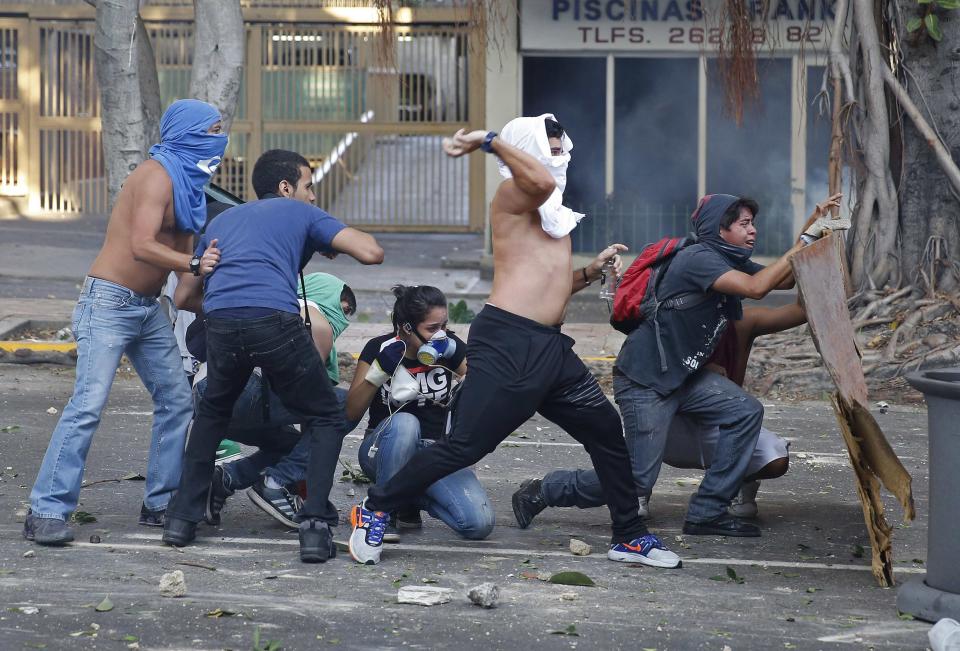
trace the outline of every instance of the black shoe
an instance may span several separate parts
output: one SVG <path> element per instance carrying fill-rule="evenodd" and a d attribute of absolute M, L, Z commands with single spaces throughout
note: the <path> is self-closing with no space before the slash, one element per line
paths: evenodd
<path fill-rule="evenodd" d="M 299 523 L 298 529 L 300 546 L 300 560 L 305 563 L 322 563 L 336 556 L 336 546 L 329 525 L 321 520 L 312 518 Z"/>
<path fill-rule="evenodd" d="M 520 488 L 512 495 L 512 506 L 518 525 L 522 529 L 529 527 L 535 517 L 548 506 L 542 496 L 541 487 L 542 483 L 540 479 L 528 479 L 521 483 Z"/>
<path fill-rule="evenodd" d="M 400 528 L 398 522 L 398 517 L 397 513 L 391 513 L 390 518 L 382 536 L 382 542 L 392 544 L 400 542 L 401 535 L 400 534 Z"/>
<path fill-rule="evenodd" d="M 742 537 L 761 537 L 761 529 L 756 525 L 725 513 L 708 522 L 697 523 L 685 521 L 682 533 L 690 535 L 712 535 Z"/>
<path fill-rule="evenodd" d="M 214 472 L 208 492 L 204 519 L 207 524 L 214 526 L 219 526 L 221 522 L 220 514 L 228 497 L 235 493 L 229 486 L 229 477 L 224 471 L 222 466 L 216 466 Z"/>
<path fill-rule="evenodd" d="M 138 523 L 143 526 L 158 527 L 163 527 L 164 523 L 165 509 L 154 510 L 150 510 L 142 503 Z"/>
<path fill-rule="evenodd" d="M 55 518 L 39 518 L 33 515 L 29 509 L 24 524 L 23 534 L 24 538 L 42 545 L 57 546 L 64 545 L 74 540 L 73 532 L 63 519 Z"/>
<path fill-rule="evenodd" d="M 249 498 L 255 505 L 286 527 L 293 528 L 298 528 L 298 513 L 302 506 L 302 499 L 296 494 L 284 487 L 276 489 L 266 487 L 264 478 L 262 478 L 246 491 Z"/>
<path fill-rule="evenodd" d="M 162 538 L 162 542 L 168 545 L 179 547 L 183 547 L 189 544 L 195 539 L 197 524 L 176 518 L 166 518 Z"/>
<path fill-rule="evenodd" d="M 396 514 L 395 523 L 398 530 L 409 529 L 422 529 L 423 523 L 420 509 L 415 507 L 400 509 Z"/>

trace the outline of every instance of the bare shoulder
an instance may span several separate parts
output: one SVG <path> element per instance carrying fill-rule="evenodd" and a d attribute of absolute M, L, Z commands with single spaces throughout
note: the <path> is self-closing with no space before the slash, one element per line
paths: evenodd
<path fill-rule="evenodd" d="M 172 180 L 163 165 L 154 159 L 148 159 L 138 165 L 136 169 L 130 175 L 124 184 L 131 183 L 137 186 L 144 186 L 159 193 L 165 193 L 172 194 Z"/>

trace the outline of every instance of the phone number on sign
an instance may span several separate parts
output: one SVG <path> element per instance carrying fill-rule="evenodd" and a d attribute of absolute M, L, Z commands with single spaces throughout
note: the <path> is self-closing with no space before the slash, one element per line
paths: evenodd
<path fill-rule="evenodd" d="M 719 45 L 724 36 L 720 27 L 672 27 L 664 29 L 648 30 L 641 26 L 625 27 L 577 27 L 582 44 L 605 45 L 643 44 L 653 46 L 688 45 Z M 791 25 L 774 32 L 758 27 L 752 29 L 753 44 L 762 45 L 769 43 L 776 45 L 785 43 L 826 43 L 826 32 L 822 26 L 814 25 Z"/>

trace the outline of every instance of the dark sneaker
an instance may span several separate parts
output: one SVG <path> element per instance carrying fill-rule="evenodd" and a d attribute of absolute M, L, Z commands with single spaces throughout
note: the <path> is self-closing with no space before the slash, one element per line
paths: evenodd
<path fill-rule="evenodd" d="M 300 547 L 300 560 L 305 563 L 322 563 L 336 556 L 336 546 L 334 542 L 332 533 L 328 524 L 320 520 L 311 518 L 300 523 L 298 528 Z"/>
<path fill-rule="evenodd" d="M 216 466 L 208 492 L 204 519 L 206 523 L 215 526 L 219 526 L 221 522 L 220 514 L 227 498 L 233 495 L 234 491 L 229 486 L 229 475 L 226 474 L 221 466 Z"/>
<path fill-rule="evenodd" d="M 682 533 L 690 535 L 713 535 L 739 537 L 761 537 L 761 530 L 757 525 L 744 521 L 727 513 L 723 514 L 707 522 L 697 523 L 685 521 Z"/>
<path fill-rule="evenodd" d="M 421 512 L 419 508 L 412 507 L 399 510 L 396 514 L 395 523 L 398 530 L 411 529 L 422 529 L 423 525 L 423 521 L 421 516 Z"/>
<path fill-rule="evenodd" d="M 28 510 L 23 531 L 24 538 L 42 545 L 58 546 L 66 544 L 74 540 L 73 532 L 64 520 L 56 518 L 40 518 L 35 516 Z"/>
<path fill-rule="evenodd" d="M 142 503 L 138 523 L 143 526 L 158 527 L 164 527 L 164 521 L 165 509 L 154 510 L 150 510 Z"/>
<path fill-rule="evenodd" d="M 400 542 L 400 529 L 398 520 L 398 516 L 396 513 L 392 513 L 386 526 L 382 538 L 382 542 L 391 544 Z"/>
<path fill-rule="evenodd" d="M 262 477 L 257 483 L 246 491 L 251 501 L 262 510 L 279 522 L 290 528 L 298 528 L 297 515 L 302 506 L 302 501 L 299 496 L 283 487 L 277 489 L 267 488 Z"/>
<path fill-rule="evenodd" d="M 628 542 L 623 542 L 611 545 L 608 551 L 608 559 L 613 561 L 622 562 L 640 563 L 648 566 L 662 568 L 677 568 L 682 566 L 681 559 L 674 553 L 666 549 L 659 538 L 653 534 L 647 534 Z"/>
<path fill-rule="evenodd" d="M 536 516 L 548 506 L 542 496 L 541 487 L 542 483 L 540 479 L 528 479 L 521 483 L 520 488 L 512 495 L 512 507 L 520 529 L 528 528 Z"/>
<path fill-rule="evenodd" d="M 162 538 L 162 542 L 168 545 L 179 547 L 184 547 L 193 541 L 196 536 L 196 523 L 190 522 L 176 518 L 166 518 Z"/>

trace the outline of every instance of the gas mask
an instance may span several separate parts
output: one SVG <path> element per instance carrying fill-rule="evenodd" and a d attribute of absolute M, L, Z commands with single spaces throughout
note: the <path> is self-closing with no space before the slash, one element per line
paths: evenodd
<path fill-rule="evenodd" d="M 456 341 L 449 337 L 446 331 L 441 329 L 434 333 L 430 340 L 423 343 L 418 350 L 417 354 L 417 358 L 422 364 L 429 365 L 436 365 L 440 359 L 450 359 L 455 354 L 456 348 Z"/>

